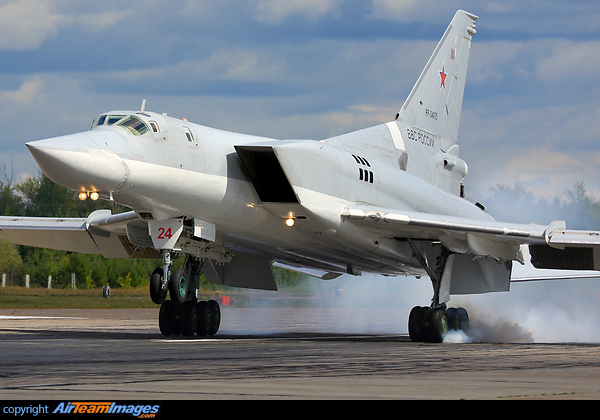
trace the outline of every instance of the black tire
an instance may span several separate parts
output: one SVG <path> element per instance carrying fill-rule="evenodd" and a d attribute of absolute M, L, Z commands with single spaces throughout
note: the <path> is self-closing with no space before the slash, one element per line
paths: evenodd
<path fill-rule="evenodd" d="M 219 306 L 218 302 L 214 300 L 210 300 L 208 303 L 209 310 L 211 314 L 210 326 L 208 330 L 207 335 L 211 336 L 216 334 L 220 326 L 221 316 L 220 306 Z"/>
<path fill-rule="evenodd" d="M 167 290 L 162 291 L 161 284 L 163 276 L 163 269 L 157 267 L 153 272 L 151 276 L 150 283 L 150 294 L 152 301 L 156 304 L 161 304 L 166 300 Z"/>
<path fill-rule="evenodd" d="M 188 291 L 189 286 L 186 278 L 185 273 L 182 269 L 175 269 L 172 273 L 169 283 L 169 287 L 170 297 L 173 302 L 178 305 L 182 305 L 185 303 Z"/>
<path fill-rule="evenodd" d="M 448 330 L 460 330 L 461 328 L 461 323 L 460 316 L 457 309 L 455 308 L 448 308 L 446 311 L 446 316 L 448 324 Z"/>
<path fill-rule="evenodd" d="M 424 327 L 424 317 L 426 308 L 417 306 L 411 309 L 408 325 L 409 333 L 412 342 L 417 342 L 423 341 L 425 328 Z"/>
<path fill-rule="evenodd" d="M 467 310 L 464 308 L 460 307 L 456 309 L 459 316 L 461 326 L 461 330 L 466 331 L 468 331 L 469 327 L 469 318 Z"/>
<path fill-rule="evenodd" d="M 208 335 L 211 329 L 212 319 L 212 313 L 207 301 L 200 301 L 196 303 L 196 307 L 198 316 L 198 320 L 196 332 L 198 336 L 204 336 Z"/>
<path fill-rule="evenodd" d="M 162 335 L 169 336 L 175 334 L 178 332 L 176 316 L 177 312 L 177 306 L 170 300 L 168 300 L 163 302 L 160 308 L 159 317 L 159 328 Z"/>
<path fill-rule="evenodd" d="M 448 331 L 448 324 L 446 316 L 446 310 L 439 308 L 434 310 L 430 313 L 429 320 L 428 337 L 430 342 L 439 343 L 443 342 L 444 337 Z"/>
<path fill-rule="evenodd" d="M 196 303 L 192 301 L 188 301 L 183 304 L 181 309 L 180 320 L 180 328 L 182 335 L 187 336 L 192 336 L 196 333 L 198 322 L 198 314 L 196 306 Z"/>

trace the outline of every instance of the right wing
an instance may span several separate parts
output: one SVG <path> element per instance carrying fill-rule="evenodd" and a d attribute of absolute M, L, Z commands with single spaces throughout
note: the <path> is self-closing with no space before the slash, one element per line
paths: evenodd
<path fill-rule="evenodd" d="M 60 218 L 4 216 L 0 217 L 0 239 L 6 239 L 15 244 L 90 254 L 100 254 L 107 258 L 130 258 L 133 245 L 127 240 L 126 226 L 128 222 L 140 219 L 134 211 L 112 215 L 110 210 L 99 210 L 92 213 L 86 218 Z"/>
<path fill-rule="evenodd" d="M 583 270 L 600 270 L 600 232 L 592 231 L 567 230 L 565 222 L 559 221 L 546 225 L 505 223 L 492 220 L 483 220 L 417 212 L 411 212 L 367 206 L 353 206 L 344 208 L 341 217 L 362 227 L 386 235 L 402 238 L 424 239 L 438 241 L 448 248 L 459 254 L 471 254 L 477 257 L 490 257 L 500 260 L 516 260 L 524 263 L 520 245 L 528 245 L 534 267 L 539 268 Z"/>

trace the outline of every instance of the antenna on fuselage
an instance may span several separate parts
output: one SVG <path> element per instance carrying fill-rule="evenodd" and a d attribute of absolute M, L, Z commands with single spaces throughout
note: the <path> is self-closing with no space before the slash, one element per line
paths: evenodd
<path fill-rule="evenodd" d="M 140 111 L 143 112 L 145 111 L 146 101 L 146 99 L 143 99 Z"/>

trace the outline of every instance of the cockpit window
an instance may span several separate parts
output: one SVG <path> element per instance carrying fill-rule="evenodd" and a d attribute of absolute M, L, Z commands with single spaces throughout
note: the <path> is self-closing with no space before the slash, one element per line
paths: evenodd
<path fill-rule="evenodd" d="M 125 117 L 125 115 L 113 114 L 105 114 L 101 115 L 93 121 L 90 127 L 90 131 L 91 130 L 98 126 L 107 125 L 112 125 L 114 124 L 120 120 Z"/>
<path fill-rule="evenodd" d="M 190 142 L 194 142 L 194 138 L 192 133 L 190 129 L 189 128 L 184 126 L 185 127 L 182 127 L 188 141 Z"/>
<path fill-rule="evenodd" d="M 103 125 L 106 119 L 107 115 L 103 114 L 105 115 L 101 115 L 94 120 L 91 124 L 89 130 L 91 130 L 100 125 Z"/>
<path fill-rule="evenodd" d="M 126 116 L 124 115 L 109 115 L 106 124 L 108 125 L 112 125 L 119 121 L 120 120 Z"/>
<path fill-rule="evenodd" d="M 103 125 L 105 121 L 107 116 L 105 115 L 101 115 L 97 120 L 97 124 L 95 125 Z"/>
<path fill-rule="evenodd" d="M 133 116 L 129 116 L 118 123 L 117 125 L 126 129 L 130 132 L 135 135 L 142 135 L 149 130 L 146 124 L 142 120 L 137 117 Z"/>

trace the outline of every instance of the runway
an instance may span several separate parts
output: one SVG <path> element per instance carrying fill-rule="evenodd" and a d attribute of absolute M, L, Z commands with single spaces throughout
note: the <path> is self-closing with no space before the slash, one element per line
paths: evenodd
<path fill-rule="evenodd" d="M 157 328 L 158 309 L 116 310 L 0 310 L 0 400 L 73 400 L 269 399 L 600 399 L 600 344 L 590 344 L 412 343 L 405 332 L 405 318 L 389 319 L 389 312 L 383 321 L 400 325 L 395 333 L 380 326 L 381 332 L 363 332 L 360 323 L 371 318 L 381 320 L 382 315 L 373 308 L 348 321 L 356 333 L 340 332 L 336 325 L 356 310 L 333 312 L 315 308 L 247 308 L 224 307 L 222 326 L 218 334 L 209 338 L 162 337 Z"/>

